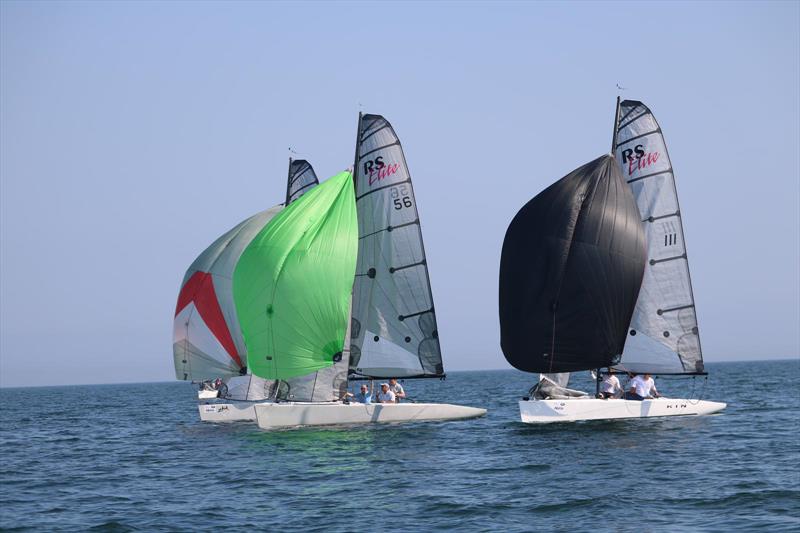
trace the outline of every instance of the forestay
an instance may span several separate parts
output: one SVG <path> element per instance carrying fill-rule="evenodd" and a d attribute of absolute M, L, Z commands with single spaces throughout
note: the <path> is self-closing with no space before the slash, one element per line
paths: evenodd
<path fill-rule="evenodd" d="M 393 377 L 432 377 L 444 375 L 436 319 L 416 202 L 409 172 L 400 142 L 389 122 L 380 116 L 367 114 L 359 117 L 355 167 L 355 189 L 357 204 L 359 236 L 358 259 L 353 293 L 352 336 L 350 372 L 354 375 L 380 378 Z"/>
<path fill-rule="evenodd" d="M 625 100 L 621 102 L 615 144 L 615 154 L 623 175 L 632 190 L 641 214 L 648 245 L 648 258 L 644 278 L 630 326 L 623 356 L 619 368 L 635 372 L 666 373 L 703 373 L 704 368 L 680 211 L 672 166 L 660 126 L 649 109 L 642 102 Z"/>
<path fill-rule="evenodd" d="M 233 298 L 233 271 L 244 249 L 283 207 L 277 206 L 250 217 L 220 237 L 198 256 L 186 272 L 178 298 L 174 320 L 173 351 L 176 379 L 196 381 L 237 376 L 246 372 L 247 358 L 247 348 L 241 331 Z"/>
<path fill-rule="evenodd" d="M 537 195 L 517 213 L 506 232 L 501 257 L 499 287 L 499 308 L 502 350 L 509 363 L 523 371 L 546 373 L 570 372 L 602 367 L 617 361 L 623 349 L 627 330 L 641 283 L 646 255 L 644 234 L 635 202 L 621 175 L 614 159 L 609 154 L 578 168 Z"/>
<path fill-rule="evenodd" d="M 287 207 L 260 231 L 244 251 L 234 271 L 233 290 L 237 313 L 248 350 L 248 365 L 251 372 L 259 377 L 284 380 L 306 375 L 331 366 L 342 357 L 358 243 L 356 214 L 351 173 L 343 172 L 315 188 Z"/>
<path fill-rule="evenodd" d="M 287 191 L 285 204 L 287 206 L 317 185 L 319 181 L 311 165 L 305 160 L 290 160 L 287 184 Z"/>

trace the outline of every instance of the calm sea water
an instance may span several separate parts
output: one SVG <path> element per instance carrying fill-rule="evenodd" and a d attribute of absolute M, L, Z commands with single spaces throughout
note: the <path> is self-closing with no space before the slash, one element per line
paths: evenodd
<path fill-rule="evenodd" d="M 407 532 L 447 528 L 461 530 L 616 530 L 625 531 L 767 529 L 774 531 L 800 531 L 800 361 L 776 362 L 711 364 L 707 388 L 699 377 L 693 394 L 730 403 L 722 415 L 696 417 L 530 426 L 520 423 L 516 400 L 527 391 L 533 376 L 514 371 L 452 373 L 446 381 L 420 380 L 406 383 L 407 393 L 415 398 L 489 407 L 489 416 L 473 421 L 265 432 L 250 424 L 211 425 L 199 423 L 193 387 L 183 383 L 0 389 L 3 409 L 0 439 L 0 529 L 129 531 L 243 529 L 325 531 L 386 530 Z M 676 396 L 690 392 L 692 379 L 661 378 L 657 384 L 664 394 Z"/>

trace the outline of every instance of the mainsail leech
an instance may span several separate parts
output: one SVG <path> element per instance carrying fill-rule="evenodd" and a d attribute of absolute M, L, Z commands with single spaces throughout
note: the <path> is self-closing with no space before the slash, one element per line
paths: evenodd
<path fill-rule="evenodd" d="M 436 319 L 416 202 L 409 172 L 400 142 L 390 123 L 382 115 L 359 115 L 354 177 L 358 214 L 359 246 L 353 297 L 351 358 L 350 371 L 353 376 L 382 378 L 393 377 L 435 377 L 444 375 Z"/>
<path fill-rule="evenodd" d="M 623 175 L 633 193 L 642 216 L 642 224 L 648 241 L 648 260 L 639 296 L 631 322 L 620 368 L 634 372 L 667 373 L 704 373 L 704 367 L 680 210 L 672 166 L 661 129 L 650 109 L 641 102 L 626 100 L 620 103 L 615 154 Z"/>

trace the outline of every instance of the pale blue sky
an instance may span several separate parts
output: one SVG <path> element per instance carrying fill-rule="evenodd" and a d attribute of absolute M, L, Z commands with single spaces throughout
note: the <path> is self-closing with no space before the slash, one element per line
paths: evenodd
<path fill-rule="evenodd" d="M 798 2 L 676 3 L 233 3 L 0 2 L 0 382 L 3 386 L 160 380 L 173 380 L 171 333 L 175 300 L 185 268 L 208 243 L 245 217 L 282 201 L 289 145 L 310 160 L 322 177 L 351 165 L 358 108 L 387 116 L 403 141 L 420 207 L 446 369 L 508 368 L 499 347 L 497 284 L 500 249 L 507 223 L 529 198 L 574 168 L 609 150 L 617 83 L 628 88 L 622 96 L 647 102 L 663 127 L 677 178 L 706 361 L 797 357 L 800 352 L 800 110 L 800 10 Z"/>

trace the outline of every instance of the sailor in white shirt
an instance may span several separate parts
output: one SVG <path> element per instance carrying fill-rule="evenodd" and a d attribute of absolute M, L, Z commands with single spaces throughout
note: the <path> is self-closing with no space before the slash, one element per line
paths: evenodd
<path fill-rule="evenodd" d="M 619 381 L 615 374 L 614 370 L 609 368 L 600 386 L 600 395 L 601 399 L 618 398 L 622 397 L 623 390 Z"/>
<path fill-rule="evenodd" d="M 389 381 L 389 390 L 395 394 L 395 400 L 398 404 L 401 399 L 405 399 L 406 395 L 402 386 L 398 383 L 396 378 L 391 378 Z"/>
<path fill-rule="evenodd" d="M 396 398 L 394 393 L 389 388 L 389 383 L 381 383 L 381 391 L 377 394 L 378 402 L 382 404 L 387 403 L 395 403 Z"/>
<path fill-rule="evenodd" d="M 629 383 L 629 391 L 625 396 L 626 399 L 635 400 L 642 400 L 650 398 L 655 398 L 659 396 L 658 392 L 651 374 L 647 373 L 643 375 L 636 375 Z"/>

